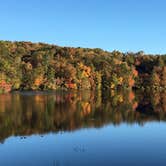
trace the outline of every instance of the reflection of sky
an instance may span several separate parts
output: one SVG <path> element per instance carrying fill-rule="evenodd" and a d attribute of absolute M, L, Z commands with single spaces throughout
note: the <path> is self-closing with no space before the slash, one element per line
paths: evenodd
<path fill-rule="evenodd" d="M 22 139 L 19 137 L 11 137 L 5 141 L 5 143 L 0 145 L 0 165 L 8 166 L 21 165 L 41 165 L 98 165 L 139 165 L 166 165 L 166 158 L 165 160 L 166 153 L 166 124 L 164 123 L 155 122 L 151 123 L 147 123 L 143 126 L 133 125 L 128 125 L 124 124 L 116 127 L 111 125 L 109 125 L 99 129 L 84 129 L 73 132 L 66 132 L 62 134 L 52 134 L 44 135 L 44 137 L 34 135 L 26 138 L 27 139 Z"/>

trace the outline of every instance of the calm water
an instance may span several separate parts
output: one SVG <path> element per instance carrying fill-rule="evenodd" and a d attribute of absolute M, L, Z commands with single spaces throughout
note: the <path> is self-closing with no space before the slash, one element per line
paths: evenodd
<path fill-rule="evenodd" d="M 125 165 L 129 166 L 132 165 L 166 165 L 166 93 L 145 94 L 139 94 L 132 92 L 112 92 L 108 95 L 100 92 L 93 93 L 88 91 L 82 92 L 29 92 L 0 95 L 0 166 L 61 166 L 65 165 L 70 166 L 91 165 L 104 165 L 108 166 Z"/>

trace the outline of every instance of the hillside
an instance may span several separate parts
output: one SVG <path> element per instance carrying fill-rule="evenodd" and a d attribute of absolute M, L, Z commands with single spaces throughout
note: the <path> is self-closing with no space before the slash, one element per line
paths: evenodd
<path fill-rule="evenodd" d="M 20 42 L 0 41 L 0 92 L 8 92 L 12 90 L 45 90 L 68 89 L 116 89 L 120 87 L 123 88 L 141 88 L 164 89 L 166 88 L 166 55 L 146 55 L 142 52 L 134 53 L 122 53 L 118 51 L 108 52 L 98 48 L 94 49 L 84 48 L 62 47 L 42 43 Z"/>

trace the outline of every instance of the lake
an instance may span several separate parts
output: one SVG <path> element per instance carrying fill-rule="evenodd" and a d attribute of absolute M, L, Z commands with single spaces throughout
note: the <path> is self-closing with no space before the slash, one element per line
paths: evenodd
<path fill-rule="evenodd" d="M 148 93 L 128 91 L 95 92 L 87 91 L 82 91 L 76 92 L 72 91 L 40 92 L 14 92 L 10 94 L 0 94 L 0 166 L 78 166 L 93 165 L 98 166 L 103 165 L 107 166 L 153 165 L 166 165 L 166 107 L 166 93 L 152 92 Z"/>

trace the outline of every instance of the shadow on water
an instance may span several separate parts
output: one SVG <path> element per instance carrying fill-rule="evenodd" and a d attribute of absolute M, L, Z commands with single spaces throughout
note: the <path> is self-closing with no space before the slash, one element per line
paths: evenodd
<path fill-rule="evenodd" d="M 17 92 L 10 94 L 6 94 L 0 95 L 0 139 L 2 143 L 8 137 L 13 135 L 17 136 L 21 136 L 21 139 L 26 139 L 26 136 L 33 134 L 42 134 L 50 132 L 56 132 L 71 131 L 76 130 L 80 128 L 101 127 L 107 124 L 119 125 L 122 123 L 133 124 L 138 123 L 136 124 L 142 125 L 147 122 L 152 121 L 166 121 L 166 92 L 158 93 L 154 93 L 147 94 L 139 93 L 131 91 L 112 91 L 108 94 L 105 92 L 93 92 L 89 91 L 79 92 L 64 92 L 60 91 L 58 92 Z M 76 151 L 80 150 L 79 148 L 75 148 Z"/>

